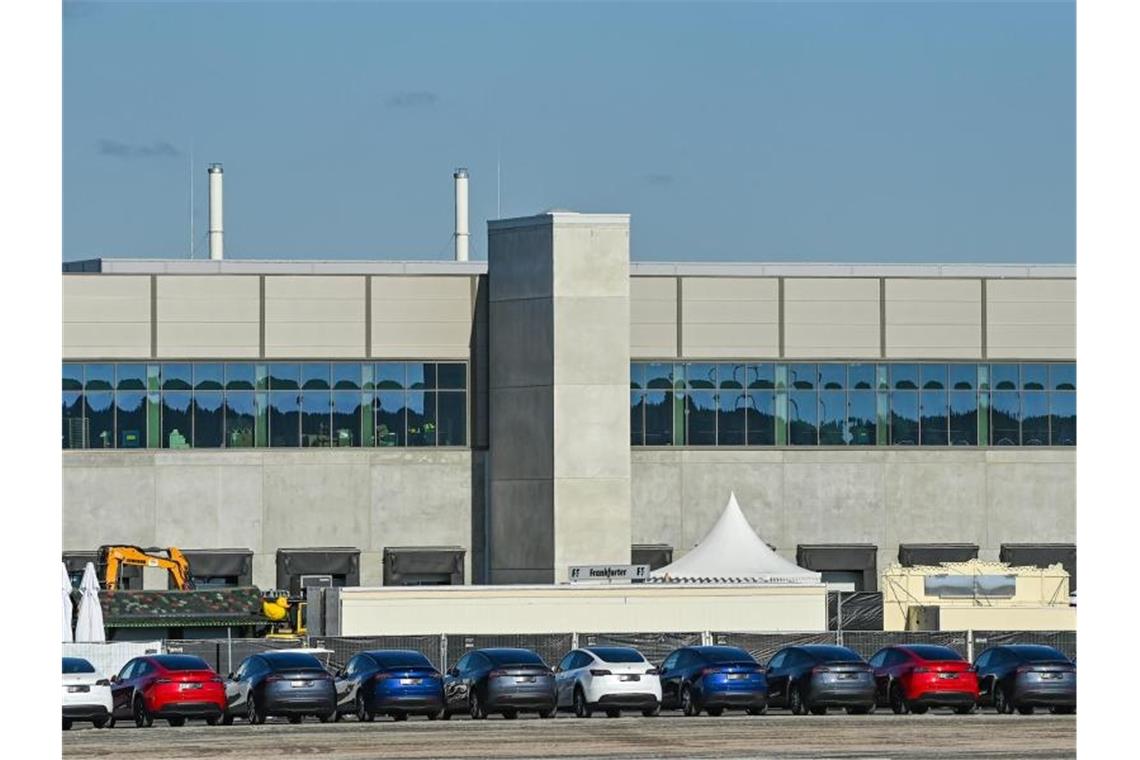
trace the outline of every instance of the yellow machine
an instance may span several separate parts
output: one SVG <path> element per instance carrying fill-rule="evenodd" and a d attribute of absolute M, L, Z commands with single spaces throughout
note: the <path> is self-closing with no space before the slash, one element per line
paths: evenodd
<path fill-rule="evenodd" d="M 305 614 L 306 602 L 299 598 L 290 598 L 286 592 L 274 590 L 263 593 L 262 598 L 262 613 L 273 624 L 273 629 L 266 637 L 271 638 L 290 638 L 298 636 L 304 636 L 307 632 L 304 618 Z"/>
<path fill-rule="evenodd" d="M 153 567 L 162 568 L 168 571 L 177 589 L 188 590 L 194 588 L 189 562 L 180 550 L 174 547 L 143 549 L 137 546 L 123 545 L 104 545 L 99 548 L 98 569 L 101 582 L 104 588 L 112 591 L 119 588 L 121 571 L 123 566 Z M 159 552 L 166 552 L 164 556 Z"/>

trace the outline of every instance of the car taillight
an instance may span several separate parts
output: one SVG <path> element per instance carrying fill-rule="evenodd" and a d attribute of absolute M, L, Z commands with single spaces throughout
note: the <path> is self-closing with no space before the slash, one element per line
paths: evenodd
<path fill-rule="evenodd" d="M 605 669 L 590 669 L 589 673 L 593 676 L 608 676 L 612 675 L 612 671 Z"/>
<path fill-rule="evenodd" d="M 1020 674 L 1033 671 L 1033 667 L 1028 665 L 1022 665 L 1017 667 L 1015 672 Z"/>
<path fill-rule="evenodd" d="M 279 681 L 284 680 L 281 676 L 273 674 L 268 676 L 263 680 L 266 682 L 275 682 Z"/>
<path fill-rule="evenodd" d="M 394 673 L 386 671 L 379 671 L 374 673 L 372 677 L 373 679 L 380 680 L 386 679 L 394 677 Z"/>
<path fill-rule="evenodd" d="M 812 668 L 812 673 L 819 673 L 830 672 L 830 668 L 826 666 L 816 666 Z"/>
<path fill-rule="evenodd" d="M 488 673 L 488 677 L 491 678 L 506 676 L 508 671 L 502 670 L 493 670 Z"/>

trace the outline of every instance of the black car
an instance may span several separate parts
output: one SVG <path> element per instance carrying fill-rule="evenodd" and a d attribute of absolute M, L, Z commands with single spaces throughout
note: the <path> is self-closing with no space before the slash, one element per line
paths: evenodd
<path fill-rule="evenodd" d="M 490 648 L 469 651 L 460 658 L 456 665 L 447 671 L 443 683 L 445 707 L 442 717 L 446 719 L 452 714 L 467 712 L 475 719 L 485 719 L 489 713 L 497 712 L 507 719 L 516 718 L 519 712 L 534 711 L 544 718 L 553 716 L 556 705 L 556 689 L 554 673 L 538 654 L 526 649 L 510 648 Z"/>
<path fill-rule="evenodd" d="M 250 724 L 262 724 L 269 716 L 285 716 L 292 723 L 300 723 L 306 715 L 315 715 L 324 723 L 336 718 L 336 690 L 333 678 L 316 657 L 306 652 L 270 651 L 248 656 L 226 682 L 227 712 L 222 722 L 229 724 L 237 717 L 244 717 Z"/>
<path fill-rule="evenodd" d="M 720 716 L 726 708 L 744 709 L 751 715 L 761 715 L 766 712 L 768 690 L 764 670 L 749 652 L 737 647 L 725 646 L 688 646 L 675 650 L 664 659 L 660 671 L 663 709 L 681 709 L 686 716 L 697 716 L 705 709 L 711 716 Z"/>
<path fill-rule="evenodd" d="M 1076 665 L 1060 652 L 1048 645 L 998 645 L 985 650 L 975 659 L 981 704 L 994 706 L 998 713 L 1010 713 L 1033 714 L 1035 707 L 1047 707 L 1057 714 L 1072 714 L 1076 708 Z"/>
<path fill-rule="evenodd" d="M 785 648 L 776 653 L 768 663 L 766 670 L 769 706 L 786 707 L 798 716 L 809 712 L 816 715 L 824 715 L 830 707 L 845 707 L 849 714 L 868 714 L 875 708 L 875 682 L 872 668 L 856 653 L 847 647 L 831 645 L 800 645 Z"/>
<path fill-rule="evenodd" d="M 338 712 L 342 714 L 355 714 L 359 721 L 371 721 L 378 714 L 389 715 L 396 720 L 405 720 L 410 715 L 426 715 L 430 720 L 439 717 L 444 707 L 441 674 L 421 652 L 408 650 L 378 650 L 361 652 L 352 658 L 337 678 Z"/>

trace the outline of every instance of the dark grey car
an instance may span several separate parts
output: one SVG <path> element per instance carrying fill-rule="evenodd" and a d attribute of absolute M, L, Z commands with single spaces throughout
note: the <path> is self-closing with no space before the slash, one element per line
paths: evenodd
<path fill-rule="evenodd" d="M 315 656 L 306 652 L 260 652 L 246 658 L 226 682 L 227 712 L 223 722 L 231 724 L 235 717 L 242 717 L 252 724 L 261 724 L 269 716 L 284 716 L 294 723 L 300 723 L 307 714 L 315 716 L 325 723 L 336 717 L 336 692 L 334 679 Z"/>
<path fill-rule="evenodd" d="M 489 713 L 498 712 L 508 719 L 513 719 L 521 712 L 536 712 L 543 718 L 553 716 L 556 704 L 555 674 L 538 655 L 530 650 L 510 648 L 495 648 L 469 651 L 446 673 L 443 684 L 445 704 L 444 719 L 455 713 L 467 712 L 475 719 L 485 718 Z"/>
<path fill-rule="evenodd" d="M 825 714 L 829 707 L 844 707 L 850 714 L 867 714 L 875 709 L 875 684 L 873 670 L 857 653 L 846 647 L 831 645 L 799 645 L 785 648 L 776 653 L 769 662 L 766 671 L 770 705 L 787 707 L 795 714 L 813 713 L 818 715 Z"/>
<path fill-rule="evenodd" d="M 1046 707 L 1057 713 L 1067 714 L 1075 712 L 1077 695 L 1076 686 L 1076 666 L 1058 650 L 1044 645 L 1014 645 L 993 646 L 980 654 L 975 662 L 979 684 L 980 702 L 994 706 L 998 713 L 1011 713 L 1015 710 L 1022 714 L 1031 714 L 1036 707 Z"/>

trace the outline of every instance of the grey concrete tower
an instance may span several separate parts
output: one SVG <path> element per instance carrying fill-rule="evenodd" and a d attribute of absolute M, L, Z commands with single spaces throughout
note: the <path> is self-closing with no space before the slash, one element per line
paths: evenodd
<path fill-rule="evenodd" d="M 488 521 L 490 583 L 545 583 L 565 579 L 570 564 L 629 563 L 631 538 L 629 408 L 629 214 L 584 214 L 557 211 L 530 217 L 488 222 L 490 463 Z"/>

